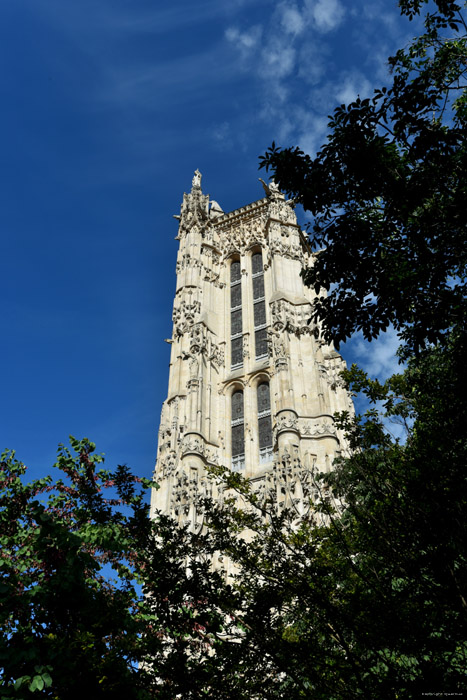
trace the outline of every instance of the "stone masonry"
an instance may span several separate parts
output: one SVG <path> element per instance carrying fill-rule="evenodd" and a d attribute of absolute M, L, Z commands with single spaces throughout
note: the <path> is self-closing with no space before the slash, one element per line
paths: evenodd
<path fill-rule="evenodd" d="M 307 509 L 315 494 L 314 473 L 329 469 L 335 455 L 346 449 L 343 437 L 334 424 L 333 413 L 354 408 L 338 374 L 346 364 L 332 347 L 324 343 L 310 320 L 314 292 L 305 287 L 300 276 L 301 267 L 313 264 L 313 254 L 297 222 L 293 206 L 273 183 L 263 183 L 266 197 L 226 214 L 219 205 L 201 191 L 201 174 L 196 170 L 190 193 L 183 195 L 178 231 L 179 249 L 176 265 L 177 280 L 174 304 L 168 395 L 162 407 L 155 478 L 161 488 L 153 492 L 152 508 L 173 514 L 179 522 L 197 529 L 204 525 L 196 504 L 206 495 L 221 499 L 223 495 L 206 474 L 206 465 L 222 465 L 249 477 L 256 491 L 279 506 L 295 507 L 299 515 Z"/>

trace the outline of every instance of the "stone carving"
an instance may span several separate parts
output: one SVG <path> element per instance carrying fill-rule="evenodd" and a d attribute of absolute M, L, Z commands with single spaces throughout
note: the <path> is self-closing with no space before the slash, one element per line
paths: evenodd
<path fill-rule="evenodd" d="M 190 328 L 194 324 L 196 316 L 199 315 L 201 306 L 200 301 L 195 300 L 193 301 L 182 300 L 177 307 L 174 308 L 172 317 L 175 329 L 175 334 L 180 336 Z"/>
<path fill-rule="evenodd" d="M 190 492 L 190 486 L 188 477 L 185 472 L 181 471 L 176 475 L 172 489 L 170 502 L 171 509 L 177 517 L 183 516 L 185 518 L 189 515 L 191 503 Z"/>
<path fill-rule="evenodd" d="M 262 483 L 258 485 L 257 493 L 260 499 L 264 504 L 268 503 L 279 512 L 287 508 L 291 509 L 298 515 L 304 512 L 309 505 L 304 500 L 302 482 L 305 477 L 305 471 L 300 461 L 298 448 L 285 446 L 280 452 L 275 455 L 272 469 L 266 474 Z"/>
<path fill-rule="evenodd" d="M 222 288 L 226 285 L 220 281 L 220 265 L 221 253 L 209 245 L 201 245 L 201 256 L 202 260 L 198 261 L 202 269 L 203 279 L 211 283 L 218 288 Z"/>
<path fill-rule="evenodd" d="M 242 352 L 244 358 L 249 358 L 250 355 L 249 350 L 249 334 L 247 333 L 243 335 L 243 348 Z"/>
<path fill-rule="evenodd" d="M 202 195 L 201 186 L 201 174 L 197 169 L 192 180 L 192 191 L 188 194 L 184 194 L 179 218 L 180 222 L 177 239 L 181 240 L 191 232 L 199 231 L 201 234 L 209 223 L 209 195 Z"/>
<path fill-rule="evenodd" d="M 153 508 L 171 511 L 180 523 L 189 523 L 192 531 L 197 531 L 203 524 L 202 499 L 206 494 L 219 503 L 232 495 L 205 472 L 206 464 L 222 464 L 231 469 L 231 395 L 233 387 L 244 388 L 244 412 L 245 464 L 255 489 L 269 506 L 294 513 L 313 513 L 310 503 L 320 497 L 319 480 L 315 479 L 315 461 L 322 472 L 329 468 L 334 453 L 343 447 L 331 415 L 336 410 L 347 410 L 348 398 L 339 382 L 340 360 L 327 345 L 313 340 L 314 325 L 307 323 L 312 313 L 311 294 L 297 281 L 296 272 L 307 259 L 306 246 L 296 223 L 294 211 L 274 183 L 267 184 L 266 197 L 226 214 L 201 191 L 201 172 L 195 171 L 188 195 L 184 195 L 179 220 L 180 250 L 177 261 L 177 290 L 173 312 L 174 332 L 172 337 L 175 360 L 170 366 L 169 395 L 162 414 L 156 477 L 162 487 L 152 495 Z M 254 361 L 254 335 L 253 292 L 258 293 L 258 284 L 242 276 L 242 346 L 243 364 L 234 370 L 225 361 L 231 347 L 230 266 L 233 252 L 239 253 L 243 275 L 252 270 L 249 257 L 259 246 L 262 252 L 265 288 L 269 356 L 258 365 Z M 274 429 L 272 445 L 260 450 L 258 443 L 257 384 L 269 382 Z M 315 447 L 320 459 L 303 451 Z M 291 411 L 279 410 L 283 406 L 289 407 Z M 297 417 L 306 411 L 309 417 Z M 264 449 L 270 450 L 264 460 Z"/>
<path fill-rule="evenodd" d="M 159 462 L 159 468 L 161 469 L 163 478 L 167 478 L 171 476 L 175 473 L 176 469 L 176 453 L 174 450 L 170 450 Z"/>
<path fill-rule="evenodd" d="M 182 359 L 190 361 L 190 376 L 193 378 L 198 375 L 199 363 L 197 356 L 203 355 L 217 367 L 223 366 L 224 362 L 224 349 L 218 346 L 212 339 L 212 335 L 203 323 L 198 323 L 191 326 L 189 339 L 190 345 L 189 352 L 182 352 Z M 194 374 L 195 370 L 196 365 L 196 375 Z"/>
<path fill-rule="evenodd" d="M 279 196 L 275 195 L 270 198 L 269 209 L 270 217 L 283 223 L 296 225 L 296 215 L 291 205 L 285 201 L 284 195 Z"/>
<path fill-rule="evenodd" d="M 303 260 L 303 251 L 301 245 L 297 242 L 294 241 L 288 242 L 284 240 L 273 240 L 270 244 L 270 251 L 272 255 L 276 254 L 288 258 L 296 260 Z"/>
<path fill-rule="evenodd" d="M 267 197 L 274 199 L 285 200 L 285 196 L 281 193 L 277 184 L 272 180 L 267 184 L 262 178 L 258 178 L 262 184 L 265 191 Z"/>
<path fill-rule="evenodd" d="M 346 367 L 345 361 L 335 351 L 331 351 L 329 354 L 325 355 L 323 363 L 319 365 L 320 373 L 333 391 L 336 391 L 338 387 L 345 390 L 345 383 L 340 374 Z"/>
<path fill-rule="evenodd" d="M 218 349 L 219 357 L 219 361 L 221 366 L 224 366 L 225 362 L 225 349 L 224 345 L 220 345 Z"/>
<path fill-rule="evenodd" d="M 333 436 L 333 437 L 337 435 L 337 430 L 334 424 L 333 418 L 330 416 L 321 416 L 320 418 L 312 419 L 301 419 L 299 428 L 302 436 L 312 437 Z"/>
<path fill-rule="evenodd" d="M 293 333 L 297 335 L 313 334 L 315 326 L 310 321 L 312 310 L 311 303 L 295 305 L 284 299 L 278 299 L 270 304 L 272 324 L 274 330 L 279 332 L 286 331 Z"/>
<path fill-rule="evenodd" d="M 207 447 L 202 437 L 191 434 L 184 436 L 181 445 L 181 455 L 194 454 L 198 455 L 204 458 L 208 463 L 215 463 L 215 455 L 213 451 Z"/>
<path fill-rule="evenodd" d="M 202 176 L 199 170 L 197 168 L 192 179 L 192 188 L 201 188 L 201 182 Z"/>
<path fill-rule="evenodd" d="M 279 357 L 274 360 L 274 368 L 275 372 L 279 372 L 286 371 L 288 368 L 288 363 L 286 358 L 283 358 Z"/>
<path fill-rule="evenodd" d="M 220 230 L 220 245 L 225 258 L 233 252 L 239 252 L 243 255 L 255 243 L 264 244 L 264 231 L 266 222 L 263 216 L 258 216 L 247 221 L 232 224 L 228 231 L 228 235 L 224 236 Z"/>
<path fill-rule="evenodd" d="M 291 446 L 286 446 L 275 454 L 272 470 L 268 470 L 254 485 L 256 494 L 260 503 L 267 509 L 272 508 L 280 513 L 287 508 L 294 518 L 305 515 L 318 524 L 324 524 L 325 516 L 313 510 L 313 503 L 319 500 L 322 496 L 323 487 L 317 479 L 316 456 L 306 452 L 302 461 L 297 447 Z"/>
<path fill-rule="evenodd" d="M 202 323 L 198 323 L 193 325 L 190 331 L 190 353 L 195 354 L 199 353 L 206 352 L 208 341 L 205 327 Z"/>
<path fill-rule="evenodd" d="M 275 357 L 279 359 L 283 359 L 287 358 L 287 353 L 286 346 L 284 338 L 279 336 L 274 339 L 273 343 L 274 353 Z"/>
<path fill-rule="evenodd" d="M 217 250 L 211 246 L 207 245 L 201 245 L 201 255 L 205 256 L 210 267 L 218 267 L 220 263 L 221 259 L 221 253 Z"/>
<path fill-rule="evenodd" d="M 212 283 L 217 287 L 222 288 L 226 285 L 220 282 L 220 269 L 219 265 L 220 261 L 221 253 L 208 245 L 201 245 L 200 255 L 192 254 L 186 252 L 180 255 L 176 265 L 176 270 L 177 274 L 181 274 L 185 270 L 198 270 L 202 276 L 203 279 Z"/>
<path fill-rule="evenodd" d="M 296 415 L 292 412 L 288 412 L 282 414 L 277 417 L 275 425 L 275 431 L 278 435 L 280 432 L 292 430 L 298 432 L 298 419 Z"/>
<path fill-rule="evenodd" d="M 195 393 L 198 391 L 200 384 L 200 380 L 197 378 L 190 378 L 187 383 L 187 387 L 188 391 L 190 394 Z"/>
<path fill-rule="evenodd" d="M 190 378 L 193 379 L 198 377 L 199 366 L 199 362 L 195 355 L 191 356 L 189 361 L 190 369 Z"/>
<path fill-rule="evenodd" d="M 211 283 L 216 287 L 221 289 L 225 287 L 225 284 L 220 281 L 220 275 L 215 273 L 215 272 L 206 268 L 204 268 L 204 275 L 203 279 Z"/>
<path fill-rule="evenodd" d="M 205 446 L 204 442 L 201 438 L 195 437 L 191 435 L 186 435 L 183 439 L 181 447 L 181 451 L 182 455 L 189 453 L 195 453 L 200 455 L 204 455 Z"/>
<path fill-rule="evenodd" d="M 206 242 L 210 244 L 214 242 L 216 232 L 215 231 L 215 230 L 209 222 L 201 231 L 202 239 Z"/>
<path fill-rule="evenodd" d="M 280 357 L 275 359 L 274 364 L 274 368 L 276 373 L 277 372 L 286 371 L 288 368 L 288 363 L 286 358 L 285 358 Z"/>
<path fill-rule="evenodd" d="M 213 200 L 211 200 L 210 207 L 210 215 L 212 218 L 216 218 L 223 215 L 224 213 L 222 209 L 222 208 L 217 201 Z"/>
<path fill-rule="evenodd" d="M 215 366 L 218 368 L 222 367 L 224 364 L 224 350 L 215 344 L 213 342 L 211 352 L 208 358 L 213 364 Z"/>
<path fill-rule="evenodd" d="M 268 350 L 269 356 L 273 358 L 274 362 L 274 368 L 276 372 L 287 370 L 288 366 L 288 356 L 285 338 L 280 333 L 275 331 L 272 329 L 268 329 L 267 334 Z"/>
<path fill-rule="evenodd" d="M 170 448 L 171 444 L 172 431 L 169 425 L 164 424 L 160 426 L 159 433 L 159 453 L 163 453 L 166 450 Z"/>
<path fill-rule="evenodd" d="M 176 271 L 179 275 L 183 270 L 188 268 L 193 269 L 193 268 L 197 269 L 201 269 L 203 267 L 202 263 L 200 259 L 193 256 L 188 253 L 183 253 L 185 254 L 181 255 L 176 265 Z"/>

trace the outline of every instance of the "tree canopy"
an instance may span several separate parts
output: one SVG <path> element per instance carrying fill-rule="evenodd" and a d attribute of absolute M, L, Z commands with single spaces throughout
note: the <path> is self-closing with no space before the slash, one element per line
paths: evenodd
<path fill-rule="evenodd" d="M 466 281 L 467 247 L 466 239 L 467 151 L 466 146 L 467 96 L 465 91 L 467 71 L 466 25 L 459 6 L 454 2 L 437 2 L 437 11 L 427 13 L 424 33 L 388 60 L 394 77 L 392 86 L 375 90 L 373 97 L 337 107 L 330 118 L 328 139 L 314 159 L 297 147 L 281 149 L 273 144 L 261 161 L 261 166 L 271 170 L 279 186 L 312 214 L 311 241 L 315 249 L 321 249 L 313 266 L 303 272 L 305 280 L 319 295 L 324 288 L 329 292 L 315 303 L 314 318 L 322 323 L 326 339 L 339 343 L 361 329 L 366 339 L 374 338 L 392 323 L 412 351 L 447 338 L 453 326 L 460 328 L 466 324 Z M 421 9 L 421 1 L 400 1 L 401 10 L 411 18 Z"/>
<path fill-rule="evenodd" d="M 88 440 L 71 439 L 71 448 L 60 447 L 56 465 L 58 476 L 25 482 L 26 467 L 11 453 L 3 453 L 0 468 L 0 698 L 29 698 L 33 692 L 59 699 L 122 697 L 143 700 L 150 698 L 196 697 L 197 690 L 206 680 L 207 667 L 200 663 L 210 646 L 208 631 L 219 629 L 220 613 L 214 609 L 210 590 L 222 590 L 222 575 L 210 570 L 211 552 L 203 544 L 203 537 L 190 534 L 162 514 L 150 521 L 144 492 L 149 483 L 135 478 L 125 465 L 110 471 L 102 468 L 103 457 L 95 453 L 95 445 Z"/>

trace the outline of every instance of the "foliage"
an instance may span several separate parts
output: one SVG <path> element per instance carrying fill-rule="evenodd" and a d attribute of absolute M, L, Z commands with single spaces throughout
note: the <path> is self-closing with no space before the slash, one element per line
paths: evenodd
<path fill-rule="evenodd" d="M 71 439 L 71 450 L 61 445 L 56 466 L 63 475 L 54 481 L 49 476 L 26 484 L 24 467 L 11 452 L 3 454 L 0 473 L 0 673 L 2 698 L 29 698 L 36 690 L 47 697 L 67 700 L 87 696 L 94 698 L 122 696 L 129 698 L 173 698 L 203 678 L 203 669 L 198 668 L 199 655 L 209 646 L 209 626 L 216 630 L 216 618 L 204 593 L 218 584 L 219 574 L 211 573 L 207 554 L 203 563 L 198 556 L 201 542 L 163 515 L 151 521 L 144 498 L 146 483 L 138 483 L 126 466 L 119 466 L 113 473 L 99 468 L 103 460 L 89 441 Z"/>
<path fill-rule="evenodd" d="M 123 515 L 114 513 L 102 495 L 100 486 L 111 478 L 107 472 L 94 472 L 102 458 L 92 454 L 94 447 L 89 441 L 71 441 L 75 455 L 62 446 L 57 465 L 65 476 L 54 484 L 50 476 L 27 484 L 22 481 L 26 468 L 9 453 L 3 455 L 1 478 L 2 486 L 0 511 L 1 523 L 1 619 L 2 639 L 0 655 L 3 682 L 2 697 L 21 697 L 28 692 L 56 686 L 49 681 L 51 671 L 65 694 L 72 698 L 77 684 L 86 692 L 111 690 L 113 668 L 125 686 L 131 687 L 131 673 L 125 657 L 131 662 L 131 649 L 126 647 L 123 630 L 133 622 L 129 613 L 134 591 L 128 586 L 112 587 L 99 571 L 106 562 L 123 574 L 125 558 L 131 555 L 129 544 L 132 533 Z M 121 467 L 115 477 L 123 483 L 126 471 Z M 135 523 L 141 524 L 138 513 L 141 503 L 135 503 Z M 96 682 L 90 679 L 91 668 Z"/>
<path fill-rule="evenodd" d="M 222 505 L 207 501 L 205 514 L 213 547 L 230 560 L 232 592 L 228 613 L 234 620 L 211 662 L 211 684 L 222 698 L 307 698 L 333 700 L 344 698 L 417 698 L 423 693 L 457 693 L 467 690 L 467 528 L 464 515 L 467 503 L 465 420 L 466 338 L 461 333 L 452 335 L 447 347 L 430 349 L 409 362 L 406 370 L 383 383 L 370 379 L 355 366 L 345 374 L 351 388 L 365 391 L 373 405 L 384 403 L 383 415 L 372 407 L 364 420 L 342 414 L 339 423 L 348 430 L 354 451 L 350 458 L 339 458 L 332 473 L 315 477 L 319 496 L 310 513 L 299 516 L 293 506 L 278 511 L 274 504 L 262 501 L 249 481 L 224 469 L 214 470 L 236 497 L 227 498 Z M 401 419 L 408 429 L 405 445 L 391 439 L 382 419 Z"/>
<path fill-rule="evenodd" d="M 467 61 L 466 26 L 458 5 L 448 1 L 437 3 L 440 12 L 428 13 L 425 22 L 426 32 L 389 60 L 393 75 L 393 86 L 376 90 L 372 99 L 358 99 L 349 105 L 339 105 L 330 119 L 328 140 L 314 159 L 296 147 L 280 149 L 273 145 L 261 160 L 261 167 L 272 168 L 277 184 L 313 215 L 311 242 L 316 249 L 322 247 L 312 267 L 304 271 L 304 279 L 320 295 L 314 307 L 314 318 L 322 322 L 325 338 L 338 344 L 360 328 L 367 339 L 373 338 L 393 324 L 412 352 L 427 344 L 441 342 L 447 338 L 452 327 L 466 325 L 466 281 L 467 247 L 466 237 L 467 155 L 466 143 L 467 105 L 466 83 Z M 412 17 L 419 10 L 421 2 L 401 1 L 402 11 Z"/>
<path fill-rule="evenodd" d="M 304 669 L 299 679 L 313 689 L 308 697 L 419 697 L 421 693 L 453 693 L 467 690 L 467 564 L 465 512 L 467 495 L 466 384 L 467 316 L 466 293 L 466 112 L 467 28 L 458 4 L 442 0 L 425 17 L 425 33 L 390 59 L 393 86 L 376 90 L 373 97 L 338 107 L 331 118 L 328 141 L 313 159 L 298 148 L 278 149 L 274 143 L 261 160 L 261 166 L 271 170 L 278 185 L 313 215 L 311 242 L 316 252 L 313 266 L 303 272 L 305 281 L 315 289 L 314 320 L 321 323 L 325 340 L 341 342 L 360 329 L 369 341 L 393 324 L 403 343 L 400 352 L 407 370 L 381 384 L 354 366 L 345 376 L 350 388 L 365 394 L 371 405 L 365 416 L 340 415 L 340 425 L 346 429 L 353 449 L 352 457 L 338 460 L 332 473 L 321 478 L 322 499 L 316 510 L 328 516 L 328 525 L 311 530 L 293 554 L 286 538 L 301 535 L 305 524 L 260 534 L 256 540 L 259 550 L 253 567 L 276 578 L 273 620 L 277 628 L 273 643 L 294 642 L 284 645 L 280 665 L 286 679 L 289 657 Z M 405 428 L 405 443 L 393 439 L 387 431 L 387 420 L 398 420 Z M 282 553 L 272 566 L 267 556 L 269 536 L 282 540 Z M 424 4 L 419 0 L 400 0 L 401 11 L 412 19 Z M 257 601 L 265 584 L 257 577 L 253 586 L 250 578 L 244 594 Z M 307 697 L 297 682 L 294 697 Z M 254 563 L 245 556 L 242 565 L 250 571 Z M 243 558 L 232 541 L 233 558 Z M 288 593 L 300 583 L 294 600 Z M 287 590 L 280 590 L 280 578 L 287 582 Z M 287 632 L 278 642 L 281 624 Z"/>

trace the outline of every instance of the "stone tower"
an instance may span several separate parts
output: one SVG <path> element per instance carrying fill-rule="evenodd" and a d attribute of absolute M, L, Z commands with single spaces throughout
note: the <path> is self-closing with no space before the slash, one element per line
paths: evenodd
<path fill-rule="evenodd" d="M 297 222 L 292 203 L 287 202 L 274 183 L 263 183 L 266 197 L 226 214 L 217 203 L 201 192 L 201 174 L 196 170 L 190 194 L 184 194 L 179 219 L 176 293 L 174 303 L 168 395 L 162 409 L 155 477 L 161 488 L 153 493 L 152 508 L 172 513 L 182 523 L 190 523 L 195 530 L 203 525 L 196 501 L 205 495 L 222 496 L 206 477 L 205 465 L 223 465 L 250 478 L 256 491 L 302 513 L 314 494 L 313 473 L 329 469 L 334 456 L 346 447 L 332 417 L 336 411 L 353 410 L 352 403 L 338 376 L 345 363 L 335 350 L 318 339 L 316 330 L 309 322 L 314 292 L 303 285 L 300 273 L 303 266 L 313 264 L 313 254 Z"/>

